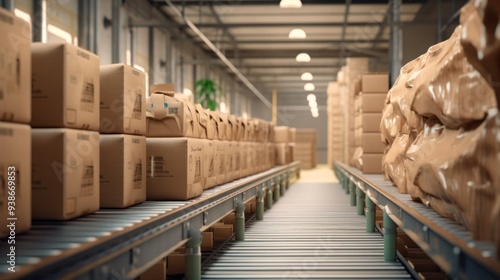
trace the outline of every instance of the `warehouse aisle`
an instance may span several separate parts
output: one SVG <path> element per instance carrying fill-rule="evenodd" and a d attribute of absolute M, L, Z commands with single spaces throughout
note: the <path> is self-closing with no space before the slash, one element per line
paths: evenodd
<path fill-rule="evenodd" d="M 314 170 L 301 172 L 301 180 L 292 185 L 283 198 L 265 213 L 264 220 L 253 222 L 247 229 L 244 243 L 232 241 L 208 264 L 203 269 L 202 279 L 367 279 L 409 279 L 412 278 L 399 262 L 385 262 L 383 258 L 383 239 L 379 233 L 365 233 L 364 216 L 358 216 L 354 208 L 348 205 L 348 198 L 337 183 L 332 171 L 325 167 L 321 166 Z"/>

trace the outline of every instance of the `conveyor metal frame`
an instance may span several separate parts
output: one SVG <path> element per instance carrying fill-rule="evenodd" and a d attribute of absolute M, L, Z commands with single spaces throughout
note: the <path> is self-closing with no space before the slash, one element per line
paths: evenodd
<path fill-rule="evenodd" d="M 451 220 L 439 217 L 435 211 L 419 203 L 411 201 L 410 195 L 400 194 L 397 189 L 389 182 L 383 180 L 383 175 L 365 175 L 357 169 L 348 166 L 340 162 L 335 162 L 334 169 L 340 181 L 346 180 L 352 182 L 364 192 L 377 205 L 384 209 L 392 220 L 421 248 L 422 248 L 451 279 L 500 279 L 500 261 L 495 259 L 495 246 L 491 243 L 474 241 L 471 234 L 462 226 Z"/>
<path fill-rule="evenodd" d="M 11 273 L 6 270 L 5 262 L 6 254 L 6 242 L 2 242 L 1 247 L 0 279 L 18 278 L 27 279 L 122 279 L 128 277 L 136 277 L 155 264 L 189 239 L 188 233 L 190 228 L 195 228 L 203 231 L 235 209 L 237 200 L 248 201 L 256 196 L 258 190 L 261 186 L 265 189 L 272 187 L 274 182 L 289 181 L 295 173 L 298 178 L 300 171 L 300 162 L 293 162 L 210 189 L 205 191 L 203 195 L 188 201 L 171 202 L 148 201 L 139 205 L 124 209 L 102 209 L 97 213 L 69 221 L 61 222 L 38 222 L 33 225 L 32 230 L 39 228 L 54 227 L 46 233 L 63 238 L 63 233 L 59 232 L 66 224 L 86 226 L 84 221 L 95 217 L 97 221 L 100 215 L 114 215 L 122 219 L 128 217 L 127 213 L 144 218 L 139 222 L 133 222 L 133 217 L 130 225 L 81 243 L 76 247 L 62 250 L 56 255 L 41 258 L 39 262 L 16 267 L 16 273 Z M 169 203 L 175 206 L 162 213 L 154 213 L 154 209 L 160 209 Z M 19 239 L 18 245 L 22 245 L 22 235 Z M 29 238 L 30 233 L 24 235 Z"/>

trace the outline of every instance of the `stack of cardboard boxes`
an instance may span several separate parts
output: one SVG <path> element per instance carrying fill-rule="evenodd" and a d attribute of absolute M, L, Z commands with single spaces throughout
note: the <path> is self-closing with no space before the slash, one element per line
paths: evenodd
<path fill-rule="evenodd" d="M 99 57 L 85 50 L 66 43 L 33 43 L 31 46 L 32 60 L 32 198 L 33 218 L 64 220 L 91 213 L 99 209 L 99 173 L 100 167 L 99 146 L 100 94 Z"/>
<path fill-rule="evenodd" d="M 274 167 L 274 147 L 268 143 L 273 134 L 272 126 L 266 121 L 255 119 L 248 120 L 219 112 L 211 112 L 184 99 L 176 98 L 173 84 L 150 85 L 150 95 L 146 100 L 147 127 L 146 131 L 147 139 L 147 166 L 146 170 L 147 192 L 147 200 L 185 200 L 201 195 L 203 190 L 224 183 Z"/>
<path fill-rule="evenodd" d="M 328 128 L 328 165 L 332 168 L 335 161 L 343 161 L 344 153 L 343 145 L 344 141 L 344 135 L 343 131 L 344 125 L 343 126 L 344 121 L 343 108 L 341 105 L 340 84 L 339 82 L 330 82 L 328 86 L 327 93 L 328 97 L 327 102 Z"/>
<path fill-rule="evenodd" d="M 389 85 L 389 81 L 388 74 L 366 74 L 362 76 L 362 81 L 361 85 L 362 93 L 360 93 L 361 107 L 362 114 L 361 123 L 362 131 L 361 129 L 362 164 L 362 169 L 363 173 L 372 174 L 378 174 L 382 173 L 382 160 L 385 148 L 381 139 L 380 126 L 382 115 L 382 111 L 384 107 Z"/>
<path fill-rule="evenodd" d="M 274 128 L 274 137 L 276 161 L 276 165 L 282 165 L 287 164 L 293 162 L 294 151 L 295 143 L 294 141 L 296 137 L 296 129 L 285 126 L 278 126 Z"/>
<path fill-rule="evenodd" d="M 146 198 L 146 140 L 145 136 L 146 130 L 145 98 L 146 90 L 146 77 L 144 72 L 124 64 L 114 64 L 100 66 L 100 91 L 101 95 L 100 106 L 100 208 L 122 208 L 143 202 Z"/>
<path fill-rule="evenodd" d="M 317 159 L 316 153 L 317 131 L 314 129 L 296 129 L 295 144 L 294 154 L 293 159 L 301 162 L 301 169 L 311 169 L 316 167 L 316 157 Z"/>
<path fill-rule="evenodd" d="M 4 40 L 0 40 L 0 146 L 2 150 L 0 157 L 0 219 L 4 221 L 0 231 L 0 238 L 17 233 L 29 230 L 31 223 L 31 129 L 30 125 L 31 117 L 31 55 L 30 51 L 31 35 L 30 24 L 18 18 L 12 13 L 0 8 L 0 32 Z M 5 223 L 10 218 L 16 218 L 15 227 L 8 227 Z M 9 211 L 9 206 L 13 207 L 14 211 Z"/>

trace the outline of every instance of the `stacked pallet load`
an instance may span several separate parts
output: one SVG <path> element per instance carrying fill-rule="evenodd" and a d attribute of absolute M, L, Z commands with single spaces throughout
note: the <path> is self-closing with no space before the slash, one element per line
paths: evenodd
<path fill-rule="evenodd" d="M 343 113 L 341 103 L 340 89 L 339 82 L 329 82 L 327 90 L 327 111 L 328 133 L 327 137 L 328 145 L 327 144 L 328 152 L 328 165 L 332 168 L 335 161 L 343 161 L 343 143 L 344 139 L 343 135 Z"/>
<path fill-rule="evenodd" d="M 275 161 L 276 165 L 282 165 L 290 163 L 294 161 L 294 153 L 296 132 L 296 128 L 291 128 L 287 126 L 278 126 L 274 128 L 274 132 L 275 154 Z"/>
<path fill-rule="evenodd" d="M 5 238 L 28 230 L 31 226 L 31 177 L 32 173 L 31 144 L 31 55 L 30 51 L 31 37 L 31 29 L 29 24 L 8 11 L 0 8 L 0 32 L 4 38 L 15 38 L 14 41 L 6 39 L 0 41 L 0 147 L 4 148 L 0 158 L 0 180 L 1 184 L 0 199 L 0 219 L 6 223 L 0 229 L 0 238 Z M 16 218 L 15 226 L 9 226 L 7 220 Z M 9 212 L 9 207 L 16 210 Z"/>
<path fill-rule="evenodd" d="M 388 101 L 384 109 L 381 126 L 384 142 L 387 151 L 383 165 L 384 173 L 398 188 L 401 193 L 409 193 L 414 200 L 420 201 L 436 210 L 442 216 L 453 219 L 469 228 L 476 240 L 495 242 L 500 250 L 500 173 L 498 172 L 500 147 L 498 136 L 500 132 L 500 117 L 498 111 L 500 69 L 497 57 L 500 52 L 500 41 L 495 31 L 499 22 L 500 7 L 496 1 L 473 1 L 462 8 L 459 25 L 449 39 L 429 48 L 428 52 L 404 66 L 397 81 L 388 94 Z"/>
<path fill-rule="evenodd" d="M 296 129 L 295 134 L 295 144 L 293 160 L 301 162 L 301 169 L 312 169 L 316 167 L 317 155 L 316 157 L 317 141 L 317 133 L 316 129 Z"/>
<path fill-rule="evenodd" d="M 146 128 L 147 158 L 146 176 L 147 186 L 147 200 L 187 200 L 202 194 L 203 190 L 272 168 L 275 163 L 274 157 L 275 149 L 272 143 L 274 129 L 270 123 L 259 119 L 245 119 L 224 113 L 205 110 L 200 105 L 196 105 L 183 98 L 176 97 L 173 84 L 159 84 L 149 86 L 150 95 L 146 100 L 147 130 Z"/>

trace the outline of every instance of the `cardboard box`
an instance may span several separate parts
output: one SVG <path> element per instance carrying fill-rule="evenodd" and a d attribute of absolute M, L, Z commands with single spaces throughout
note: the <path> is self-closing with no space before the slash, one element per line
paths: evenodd
<path fill-rule="evenodd" d="M 197 121 L 196 112 L 194 104 L 174 97 L 173 84 L 149 85 L 150 96 L 146 100 L 147 131 L 146 134 L 149 137 L 199 137 L 199 122 Z"/>
<path fill-rule="evenodd" d="M 67 43 L 32 43 L 31 47 L 32 61 L 32 127 L 74 128 L 98 131 L 100 123 L 100 74 L 99 65 L 100 61 L 98 56 L 90 52 Z"/>
<path fill-rule="evenodd" d="M 230 136 L 230 140 L 233 141 L 238 141 L 238 137 L 239 129 L 237 120 L 236 116 L 232 115 L 228 115 L 228 122 L 230 129 L 231 134 Z"/>
<path fill-rule="evenodd" d="M 185 255 L 182 253 L 173 253 L 167 256 L 167 264 L 166 262 L 167 268 L 167 275 L 180 275 L 185 273 Z"/>
<path fill-rule="evenodd" d="M 214 241 L 225 241 L 232 237 L 233 231 L 233 225 L 222 224 L 215 224 L 213 227 L 213 235 Z"/>
<path fill-rule="evenodd" d="M 268 167 L 270 169 L 276 166 L 276 153 L 274 143 L 270 142 L 268 143 L 266 143 L 266 148 Z"/>
<path fill-rule="evenodd" d="M 123 208 L 144 202 L 146 198 L 146 138 L 143 136 L 138 136 L 122 134 L 110 134 L 106 135 L 100 135 L 100 208 Z"/>
<path fill-rule="evenodd" d="M 5 225 L 9 223 L 8 218 L 18 218 L 15 222 L 15 233 L 27 232 L 31 226 L 31 171 L 32 167 L 31 162 L 31 127 L 27 125 L 3 122 L 0 122 L 0 146 L 2 150 L 0 158 L 0 217 L 4 224 L 0 229 L 0 238 L 4 238 L 10 235 L 11 229 Z M 9 204 L 9 197 L 15 197 L 15 205 L 10 205 L 15 207 L 14 216 L 10 215 L 8 210 Z"/>
<path fill-rule="evenodd" d="M 289 127 L 285 126 L 278 126 L 274 128 L 274 142 L 277 143 L 286 143 L 290 142 L 290 136 Z"/>
<path fill-rule="evenodd" d="M 226 144 L 224 141 L 218 140 L 214 140 L 214 159 L 215 169 L 216 183 L 217 185 L 224 184 L 226 181 L 227 168 L 226 163 Z"/>
<path fill-rule="evenodd" d="M 225 156 L 226 170 L 226 177 L 225 182 L 229 182 L 235 179 L 234 176 L 234 162 L 235 158 L 234 156 L 233 141 L 229 141 L 225 140 L 223 142 L 225 146 Z"/>
<path fill-rule="evenodd" d="M 138 276 L 138 280 L 165 280 L 166 278 L 166 258 L 163 258 L 162 260 L 146 271 L 139 277 Z"/>
<path fill-rule="evenodd" d="M 362 172 L 366 174 L 382 174 L 382 162 L 383 154 L 371 154 L 363 153 L 362 160 L 363 165 Z"/>
<path fill-rule="evenodd" d="M 217 185 L 216 179 L 217 179 L 215 167 L 215 154 L 214 141 L 212 140 L 205 139 L 203 140 L 204 146 L 204 164 L 203 162 L 204 170 L 203 175 L 206 179 L 204 189 L 207 189 L 213 187 Z"/>
<path fill-rule="evenodd" d="M 235 221 L 236 216 L 234 212 L 230 213 L 223 218 L 222 221 L 225 224 L 229 224 L 233 225 Z"/>
<path fill-rule="evenodd" d="M 383 73 L 375 74 L 377 73 L 372 73 L 370 74 L 366 74 L 362 75 L 362 87 L 361 89 L 363 93 L 387 93 L 389 90 L 389 77 L 387 73 Z"/>
<path fill-rule="evenodd" d="M 235 180 L 240 178 L 242 177 L 242 173 L 241 170 L 242 166 L 241 162 L 242 160 L 240 151 L 241 149 L 241 142 L 233 141 L 232 142 L 233 152 L 234 164 L 233 175 Z"/>
<path fill-rule="evenodd" d="M 296 133 L 297 129 L 295 128 L 290 127 L 289 130 L 289 142 L 296 142 Z"/>
<path fill-rule="evenodd" d="M 200 247 L 201 247 L 201 251 L 211 251 L 213 248 L 213 232 L 207 231 L 203 232 L 202 233 L 202 241 Z"/>
<path fill-rule="evenodd" d="M 101 95 L 100 102 L 100 133 L 130 134 L 145 135 L 146 131 L 146 113 L 145 108 L 146 104 L 146 78 L 144 72 L 141 71 L 125 64 L 113 64 L 109 65 L 104 65 L 100 67 L 100 91 Z"/>
<path fill-rule="evenodd" d="M 368 93 L 362 95 L 362 112 L 365 113 L 381 113 L 383 110 L 387 96 L 387 93 Z"/>
<path fill-rule="evenodd" d="M 230 127 L 228 119 L 228 115 L 224 113 L 218 112 L 216 112 L 216 113 L 218 117 L 219 125 L 218 123 L 219 129 L 219 139 L 222 140 L 227 140 L 227 141 L 231 140 L 232 136 L 232 127 Z"/>
<path fill-rule="evenodd" d="M 98 132 L 70 129 L 32 129 L 32 211 L 33 219 L 67 220 L 97 211 L 99 208 L 100 194 L 99 181 L 100 159 L 99 136 Z"/>
<path fill-rule="evenodd" d="M 146 172 L 147 176 L 147 200 L 187 200 L 202 194 L 205 181 L 203 174 L 204 163 L 203 156 L 204 141 L 199 139 L 179 137 L 181 138 L 147 138 L 147 168 Z"/>
<path fill-rule="evenodd" d="M 31 120 L 31 27 L 27 22 L 15 16 L 15 14 L 0 7 L 0 30 L 3 40 L 0 40 L 0 121 L 17 122 L 29 124 Z"/>
<path fill-rule="evenodd" d="M 366 153 L 383 153 L 385 149 L 385 145 L 382 143 L 381 138 L 381 134 L 379 133 L 363 133 L 362 136 L 362 144 L 363 152 Z"/>
<path fill-rule="evenodd" d="M 276 159 L 275 161 L 277 165 L 282 165 L 290 163 L 293 161 L 292 155 L 293 153 L 293 148 L 291 144 L 287 143 L 277 143 L 275 144 L 276 154 Z"/>
<path fill-rule="evenodd" d="M 198 138 L 204 139 L 208 139 L 213 140 L 214 138 L 215 131 L 215 127 L 213 123 L 211 122 L 210 117 L 210 113 L 206 110 L 202 108 L 200 104 L 197 104 L 195 108 L 198 124 L 199 122 L 199 131 Z"/>
<path fill-rule="evenodd" d="M 219 121 L 217 113 L 212 111 L 207 110 L 206 113 L 208 114 L 209 120 L 209 126 L 211 126 L 213 130 L 213 135 L 212 139 L 215 140 L 220 140 L 219 135 Z M 210 139 L 208 136 L 206 137 Z"/>
<path fill-rule="evenodd" d="M 363 117 L 362 122 L 363 132 L 380 132 L 380 125 L 382 118 L 382 113 L 363 113 Z"/>
<path fill-rule="evenodd" d="M 240 155 L 240 177 L 244 177 L 249 175 L 248 162 L 249 164 L 248 155 L 248 147 L 249 143 L 245 142 L 239 142 L 240 147 L 239 151 Z"/>

